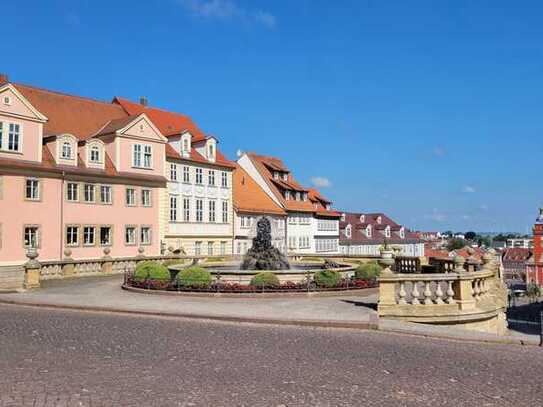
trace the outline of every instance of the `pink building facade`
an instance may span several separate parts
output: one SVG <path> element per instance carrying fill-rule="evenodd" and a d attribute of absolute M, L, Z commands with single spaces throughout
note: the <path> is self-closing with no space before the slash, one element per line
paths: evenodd
<path fill-rule="evenodd" d="M 165 146 L 168 141 L 145 114 L 130 115 L 117 104 L 102 102 L 8 82 L 7 78 L 0 76 L 0 264 L 19 264 L 25 261 L 28 248 L 37 248 L 40 260 L 61 260 L 68 251 L 72 258 L 98 258 L 108 254 L 114 257 L 136 256 L 141 247 L 146 255 L 158 255 L 160 251 L 159 215 L 160 209 L 160 190 L 166 186 L 165 169 Z"/>

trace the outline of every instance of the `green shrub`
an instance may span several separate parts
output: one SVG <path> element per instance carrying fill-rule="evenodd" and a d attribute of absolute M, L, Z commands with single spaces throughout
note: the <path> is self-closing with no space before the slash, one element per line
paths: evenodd
<path fill-rule="evenodd" d="M 355 271 L 355 279 L 360 279 L 365 280 L 377 278 L 380 274 L 381 268 L 378 264 L 374 262 L 369 262 L 371 263 L 366 263 L 359 266 Z"/>
<path fill-rule="evenodd" d="M 253 277 L 250 282 L 250 285 L 256 287 L 276 287 L 280 285 L 280 282 L 277 276 L 272 272 L 260 272 Z"/>
<path fill-rule="evenodd" d="M 149 279 L 154 280 L 170 280 L 170 275 L 169 271 L 166 266 L 156 262 L 152 261 L 144 261 L 138 264 L 137 264 L 134 276 L 135 281 L 144 281 Z"/>
<path fill-rule="evenodd" d="M 331 288 L 337 286 L 342 278 L 340 272 L 333 270 L 321 270 L 314 273 L 314 280 L 317 286 Z"/>
<path fill-rule="evenodd" d="M 195 266 L 190 267 L 182 270 L 177 274 L 176 278 L 177 284 L 184 287 L 199 288 L 205 288 L 209 287 L 212 281 L 212 277 L 209 271 L 201 267 Z"/>

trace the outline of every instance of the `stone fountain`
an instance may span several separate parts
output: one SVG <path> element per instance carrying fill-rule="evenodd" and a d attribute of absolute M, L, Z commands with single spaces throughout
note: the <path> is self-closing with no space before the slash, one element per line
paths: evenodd
<path fill-rule="evenodd" d="M 261 217 L 257 223 L 257 234 L 253 241 L 252 248 L 247 252 L 241 265 L 241 270 L 290 270 L 290 265 L 285 255 L 272 245 L 271 221 L 266 217 Z"/>

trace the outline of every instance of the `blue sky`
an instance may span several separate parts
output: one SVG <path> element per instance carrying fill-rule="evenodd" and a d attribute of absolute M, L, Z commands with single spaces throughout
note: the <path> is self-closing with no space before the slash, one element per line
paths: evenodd
<path fill-rule="evenodd" d="M 384 211 L 411 228 L 527 232 L 543 200 L 539 178 L 543 143 L 543 3 L 535 1 L 335 1 L 305 0 L 289 1 L 229 0 L 69 1 L 27 2 L 23 9 L 17 2 L 5 2 L 2 7 L 5 18 L 0 26 L 0 71 L 8 73 L 12 80 L 110 101 L 115 94 L 136 100 L 141 94 L 148 97 L 152 105 L 190 114 L 205 131 L 219 136 L 223 150 L 234 160 L 237 149 L 281 156 L 302 183 L 325 185 L 322 190 L 341 210 Z"/>

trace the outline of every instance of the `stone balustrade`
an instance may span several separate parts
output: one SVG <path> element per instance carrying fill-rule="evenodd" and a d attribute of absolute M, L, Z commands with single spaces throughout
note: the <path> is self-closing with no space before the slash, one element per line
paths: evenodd
<path fill-rule="evenodd" d="M 421 274 L 417 273 L 394 273 L 389 265 L 383 264 L 385 268 L 379 280 L 380 288 L 378 311 L 380 317 L 422 323 L 456 325 L 465 328 L 503 334 L 505 330 L 505 312 L 507 294 L 506 289 L 499 276 L 499 266 L 493 254 L 489 253 L 483 257 L 483 266 L 480 270 L 466 271 L 465 260 L 461 257 L 455 257 L 453 270 L 442 273 Z"/>
<path fill-rule="evenodd" d="M 74 260 L 71 256 L 71 250 L 66 249 L 64 253 L 64 260 L 38 262 L 38 252 L 34 249 L 27 251 L 28 262 L 24 264 L 25 274 L 24 288 L 28 289 L 39 288 L 40 281 L 47 280 L 89 276 L 96 275 L 108 275 L 123 274 L 133 272 L 140 261 L 155 261 L 161 263 L 172 260 L 190 263 L 195 263 L 212 258 L 223 259 L 225 256 L 194 256 L 178 255 L 171 253 L 161 256 L 145 256 L 142 248 L 137 256 L 128 258 L 114 258 L 109 255 L 110 251 L 106 247 L 103 258 L 93 259 Z"/>

